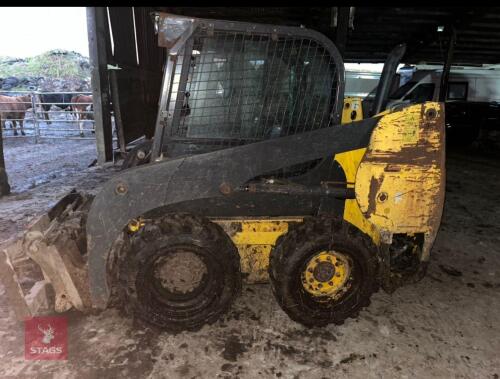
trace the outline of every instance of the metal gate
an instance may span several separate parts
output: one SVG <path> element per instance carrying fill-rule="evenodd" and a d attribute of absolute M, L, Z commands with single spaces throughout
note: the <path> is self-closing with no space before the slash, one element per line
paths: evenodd
<path fill-rule="evenodd" d="M 79 98 L 78 95 L 89 96 L 91 92 L 50 92 L 28 91 L 8 91 L 0 92 L 0 115 L 2 122 L 2 133 L 5 138 L 26 136 L 35 138 L 35 143 L 41 138 L 95 139 L 92 100 Z"/>

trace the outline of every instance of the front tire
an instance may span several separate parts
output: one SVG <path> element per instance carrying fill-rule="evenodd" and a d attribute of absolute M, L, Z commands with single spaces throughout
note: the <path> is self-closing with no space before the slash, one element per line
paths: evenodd
<path fill-rule="evenodd" d="M 281 238 L 270 257 L 269 274 L 273 293 L 281 308 L 295 321 L 309 327 L 324 326 L 331 323 L 341 324 L 349 317 L 356 317 L 361 309 L 369 305 L 371 295 L 378 290 L 378 257 L 376 247 L 369 237 L 347 222 L 328 217 L 309 218 Z"/>
<path fill-rule="evenodd" d="M 241 289 L 241 279 L 239 255 L 233 243 L 219 226 L 203 218 L 187 214 L 168 214 L 149 223 L 128 238 L 123 246 L 128 252 L 123 254 L 119 266 L 119 293 L 126 310 L 133 315 L 146 322 L 170 331 L 197 330 L 205 324 L 213 323 L 228 309 Z"/>

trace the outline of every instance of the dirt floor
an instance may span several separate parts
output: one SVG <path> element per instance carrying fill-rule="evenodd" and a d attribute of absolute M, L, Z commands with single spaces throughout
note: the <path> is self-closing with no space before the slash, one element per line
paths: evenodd
<path fill-rule="evenodd" d="M 174 335 L 139 326 L 113 309 L 87 317 L 72 311 L 66 314 L 69 325 L 69 356 L 67 361 L 24 361 L 24 324 L 16 322 L 0 287 L 0 378 L 140 378 L 330 378 L 334 377 L 375 378 L 451 377 L 456 378 L 499 378 L 500 371 L 500 161 L 475 154 L 449 154 L 446 202 L 442 226 L 433 250 L 428 275 L 418 284 L 399 289 L 392 295 L 380 292 L 373 296 L 371 305 L 354 320 L 350 319 L 343 326 L 331 326 L 321 329 L 307 329 L 289 320 L 275 302 L 268 285 L 246 286 L 229 313 L 220 321 L 199 331 Z M 5 141 L 7 167 L 14 194 L 0 200 L 0 241 L 22 230 L 32 217 L 43 212 L 72 187 L 91 189 L 113 174 L 114 168 L 87 167 L 95 157 L 95 148 L 91 141 L 61 141 L 38 144 L 19 139 Z"/>

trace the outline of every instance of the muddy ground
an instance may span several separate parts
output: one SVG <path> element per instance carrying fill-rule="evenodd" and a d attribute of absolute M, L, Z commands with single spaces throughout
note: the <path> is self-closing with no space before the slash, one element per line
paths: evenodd
<path fill-rule="evenodd" d="M 457 378 L 499 378 L 500 371 L 500 161 L 469 152 L 449 154 L 446 200 L 443 222 L 434 248 L 428 274 L 420 283 L 400 289 L 391 295 L 381 292 L 373 296 L 371 305 L 354 320 L 350 319 L 343 326 L 331 326 L 321 329 L 307 329 L 289 320 L 277 305 L 267 285 L 246 286 L 230 312 L 220 321 L 199 331 L 174 335 L 142 327 L 112 309 L 88 317 L 74 312 L 65 313 L 69 323 L 69 357 L 67 361 L 24 361 L 24 325 L 17 323 L 0 288 L 0 378 L 140 378 L 331 378 L 335 377 L 374 378 L 452 377 Z M 112 166 L 105 169 L 87 167 L 95 157 L 95 147 L 91 141 L 62 141 L 37 144 L 20 139 L 5 141 L 7 167 L 14 193 L 0 200 L 0 241 L 20 231 L 32 217 L 43 212 L 62 195 L 73 187 L 94 188 L 116 171 Z"/>

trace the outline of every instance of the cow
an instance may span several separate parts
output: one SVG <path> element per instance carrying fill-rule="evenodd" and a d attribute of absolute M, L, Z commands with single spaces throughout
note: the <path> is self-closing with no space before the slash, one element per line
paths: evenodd
<path fill-rule="evenodd" d="M 43 109 L 44 113 L 43 113 L 47 124 L 51 124 L 50 118 L 48 113 L 53 105 L 55 105 L 65 111 L 71 109 L 71 102 L 72 94 L 60 93 L 49 93 L 40 95 L 41 105 Z"/>
<path fill-rule="evenodd" d="M 14 135 L 17 136 L 18 134 L 17 130 L 16 123 L 19 124 L 22 135 L 25 135 L 24 128 L 24 119 L 26 110 L 32 107 L 31 95 L 17 96 L 6 96 L 0 95 L 0 113 L 2 114 L 2 118 L 1 127 L 5 129 L 5 122 L 10 119 L 11 123 L 11 127 L 14 131 Z"/>
<path fill-rule="evenodd" d="M 76 117 L 78 124 L 80 132 L 80 136 L 83 137 L 84 135 L 83 128 L 84 120 L 93 120 L 93 113 L 87 113 L 93 111 L 93 100 L 92 95 L 84 95 L 80 94 L 72 97 L 71 100 L 72 105 L 71 107 Z"/>

